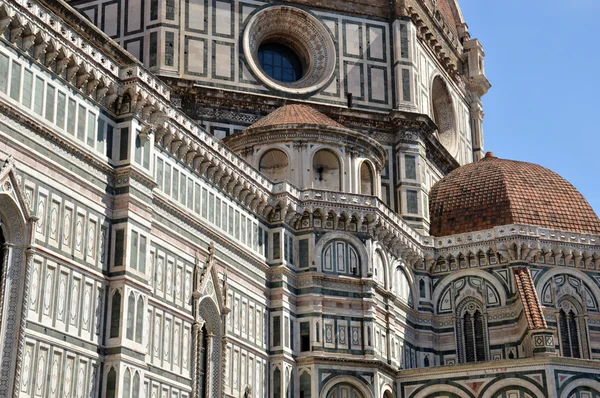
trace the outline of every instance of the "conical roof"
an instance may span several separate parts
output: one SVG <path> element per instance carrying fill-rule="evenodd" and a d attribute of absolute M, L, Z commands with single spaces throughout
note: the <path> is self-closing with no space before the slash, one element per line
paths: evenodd
<path fill-rule="evenodd" d="M 327 126 L 331 127 L 344 128 L 344 126 L 318 111 L 310 106 L 298 104 L 294 104 L 292 105 L 286 105 L 277 109 L 268 115 L 258 121 L 247 128 L 248 130 L 281 125 L 293 125 L 297 124 Z"/>

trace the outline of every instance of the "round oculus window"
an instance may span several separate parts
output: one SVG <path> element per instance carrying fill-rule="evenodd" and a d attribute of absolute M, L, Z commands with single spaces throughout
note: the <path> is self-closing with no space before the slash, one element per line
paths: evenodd
<path fill-rule="evenodd" d="M 335 47 L 329 30 L 316 18 L 310 14 L 298 8 L 287 6 L 274 6 L 263 9 L 252 16 L 245 29 L 243 44 L 244 54 L 249 67 L 258 79 L 270 88 L 293 94 L 304 94 L 313 92 L 323 87 L 332 77 L 335 67 Z"/>
<path fill-rule="evenodd" d="M 263 71 L 272 79 L 285 83 L 290 83 L 295 82 L 301 79 L 303 75 L 303 69 L 301 61 L 297 54 L 291 48 L 279 43 L 266 43 L 260 45 L 258 49 L 258 60 Z"/>

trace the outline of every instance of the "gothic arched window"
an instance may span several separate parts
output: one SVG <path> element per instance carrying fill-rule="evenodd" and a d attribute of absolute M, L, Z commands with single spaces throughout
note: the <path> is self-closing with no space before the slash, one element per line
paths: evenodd
<path fill-rule="evenodd" d="M 107 379 L 107 388 L 106 397 L 109 398 L 115 398 L 116 390 L 116 379 L 117 377 L 116 372 L 114 367 L 111 367 L 110 371 L 108 372 Z"/>
<path fill-rule="evenodd" d="M 349 275 L 356 276 L 360 276 L 360 265 L 358 253 L 352 245 L 344 241 L 335 240 L 327 244 L 323 250 L 322 255 L 322 268 L 323 272 Z"/>
<path fill-rule="evenodd" d="M 458 358 L 461 363 L 478 362 L 486 361 L 488 348 L 487 339 L 487 324 L 481 303 L 473 299 L 464 301 L 458 308 L 457 313 L 456 329 L 458 346 Z"/>
<path fill-rule="evenodd" d="M 133 292 L 131 292 L 128 299 L 127 320 L 126 336 L 128 340 L 133 340 L 134 336 L 134 329 L 135 307 L 135 298 Z"/>
<path fill-rule="evenodd" d="M 273 398 L 282 398 L 281 383 L 281 372 L 279 368 L 276 368 L 273 373 Z"/>
<path fill-rule="evenodd" d="M 133 377 L 132 394 L 132 398 L 137 398 L 139 397 L 140 385 L 140 377 L 139 372 L 135 372 L 134 379 Z"/>
<path fill-rule="evenodd" d="M 300 383 L 300 398 L 310 398 L 311 396 L 311 376 L 308 372 L 304 372 L 300 377 L 299 379 Z"/>
<path fill-rule="evenodd" d="M 131 382 L 131 373 L 129 369 L 126 369 L 123 380 L 123 388 L 122 397 L 125 398 L 130 398 Z"/>
<path fill-rule="evenodd" d="M 140 344 L 142 343 L 143 331 L 143 320 L 144 316 L 143 303 L 143 299 L 141 295 L 138 297 L 137 304 L 136 313 L 135 338 L 135 342 Z"/>
<path fill-rule="evenodd" d="M 559 302 L 558 323 L 558 330 L 561 348 L 562 356 L 566 357 L 581 358 L 587 358 L 586 352 L 587 350 L 587 333 L 585 319 L 581 316 L 582 312 L 581 306 L 577 304 L 574 298 L 567 297 Z"/>
<path fill-rule="evenodd" d="M 109 338 L 119 337 L 120 321 L 121 295 L 118 290 L 112 295 L 111 318 Z"/>

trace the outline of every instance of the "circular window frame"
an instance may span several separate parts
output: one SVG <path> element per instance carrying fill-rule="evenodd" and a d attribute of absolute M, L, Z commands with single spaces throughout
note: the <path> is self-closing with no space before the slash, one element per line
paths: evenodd
<path fill-rule="evenodd" d="M 314 92 L 323 87 L 331 78 L 335 70 L 336 59 L 333 39 L 326 26 L 321 23 L 316 17 L 299 8 L 281 5 L 266 8 L 253 15 L 246 26 L 243 37 L 243 49 L 246 61 L 250 69 L 259 80 L 272 89 L 287 93 L 300 95 Z M 278 42 L 285 45 L 295 52 L 302 64 L 303 76 L 295 82 L 284 82 L 273 79 L 264 71 L 258 60 L 258 47 L 269 42 Z"/>

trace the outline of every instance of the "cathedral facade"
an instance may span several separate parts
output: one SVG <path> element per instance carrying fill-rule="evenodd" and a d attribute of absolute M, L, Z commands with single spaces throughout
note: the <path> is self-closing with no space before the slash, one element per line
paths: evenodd
<path fill-rule="evenodd" d="M 482 44 L 471 36 L 456 0 L 268 0 L 0 0 L 0 397 L 187 398 L 213 397 L 322 398 L 600 398 L 600 219 L 581 194 L 560 176 L 538 165 L 499 158 L 484 152 L 482 96 L 488 91 Z"/>

